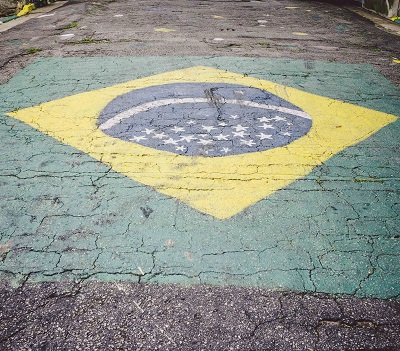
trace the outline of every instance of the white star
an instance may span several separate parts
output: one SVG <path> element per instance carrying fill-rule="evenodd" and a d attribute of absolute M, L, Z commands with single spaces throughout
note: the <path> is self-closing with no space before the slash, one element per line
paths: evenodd
<path fill-rule="evenodd" d="M 198 138 L 194 137 L 194 135 L 189 135 L 187 136 L 181 136 L 181 139 L 178 141 L 185 141 L 190 143 L 193 139 L 194 140 Z"/>
<path fill-rule="evenodd" d="M 230 118 L 233 119 L 238 119 L 239 118 L 238 115 L 231 115 Z"/>
<path fill-rule="evenodd" d="M 286 118 L 278 116 L 274 116 L 276 117 L 272 118 L 276 121 L 286 121 Z"/>
<path fill-rule="evenodd" d="M 224 122 L 219 122 L 218 125 L 221 126 L 225 126 L 228 124 Z"/>
<path fill-rule="evenodd" d="M 245 127 L 239 124 L 238 125 L 231 127 L 236 130 L 236 132 L 242 131 L 246 131 L 249 127 Z"/>
<path fill-rule="evenodd" d="M 152 133 L 153 131 L 154 133 L 154 129 L 149 129 L 147 128 L 143 131 L 140 132 L 144 133 L 148 135 Z"/>
<path fill-rule="evenodd" d="M 252 141 L 254 140 L 241 140 L 240 143 L 242 145 L 246 145 L 251 147 L 252 146 L 257 144 Z"/>
<path fill-rule="evenodd" d="M 259 128 L 263 128 L 264 130 L 267 129 L 276 129 L 270 124 L 266 124 L 265 122 L 262 126 L 258 126 Z"/>
<path fill-rule="evenodd" d="M 175 140 L 171 138 L 170 138 L 166 140 L 164 140 L 164 144 L 171 144 L 176 145 L 178 141 L 179 140 Z"/>
<path fill-rule="evenodd" d="M 199 136 L 203 138 L 207 138 L 211 136 L 208 134 L 199 134 Z"/>
<path fill-rule="evenodd" d="M 129 139 L 129 140 L 137 142 L 141 142 L 139 141 L 144 140 L 148 139 L 144 136 L 133 136 L 133 137 Z"/>
<path fill-rule="evenodd" d="M 180 151 L 184 152 L 186 150 L 185 146 L 176 146 L 176 151 Z"/>
<path fill-rule="evenodd" d="M 243 138 L 246 133 L 246 135 L 248 134 L 243 131 L 239 132 L 235 132 L 231 133 L 233 134 L 233 137 L 239 137 Z"/>
<path fill-rule="evenodd" d="M 238 90 L 240 91 L 234 91 L 235 94 L 239 94 L 242 95 L 246 92 L 242 90 Z"/>
<path fill-rule="evenodd" d="M 208 155 L 210 151 L 211 152 L 215 150 L 213 149 L 209 150 L 206 150 L 205 153 L 206 154 Z"/>
<path fill-rule="evenodd" d="M 272 135 L 268 135 L 263 133 L 258 134 L 260 135 L 255 135 L 260 138 L 260 140 L 268 139 L 272 139 Z"/>
<path fill-rule="evenodd" d="M 155 136 L 154 134 L 153 138 L 160 139 L 166 138 L 168 136 L 163 132 L 159 133 L 155 133 Z"/>
<path fill-rule="evenodd" d="M 204 145 L 208 145 L 212 144 L 212 140 L 206 140 L 202 139 L 198 141 L 198 144 Z"/>
<path fill-rule="evenodd" d="M 211 126 L 206 126 L 202 125 L 202 129 L 205 130 L 210 133 L 211 131 L 216 129 L 215 127 Z"/>
<path fill-rule="evenodd" d="M 291 133 L 287 132 L 283 132 L 285 133 L 282 133 L 282 135 L 287 136 L 291 136 Z"/>
<path fill-rule="evenodd" d="M 228 136 L 230 135 L 225 135 L 221 134 L 217 136 L 215 136 L 215 139 L 220 140 L 228 140 Z"/>
<path fill-rule="evenodd" d="M 272 118 L 268 118 L 264 116 L 265 117 L 257 118 L 260 122 L 269 122 L 273 119 Z"/>
<path fill-rule="evenodd" d="M 176 133 L 185 131 L 185 129 L 181 127 L 175 126 L 176 127 L 169 129 L 175 132 Z"/>
<path fill-rule="evenodd" d="M 232 150 L 226 147 L 225 147 L 223 148 L 222 148 L 221 152 L 222 150 L 225 154 L 229 152 L 230 151 Z"/>
<path fill-rule="evenodd" d="M 192 125 L 196 123 L 194 120 L 190 120 L 186 122 L 187 124 Z"/>

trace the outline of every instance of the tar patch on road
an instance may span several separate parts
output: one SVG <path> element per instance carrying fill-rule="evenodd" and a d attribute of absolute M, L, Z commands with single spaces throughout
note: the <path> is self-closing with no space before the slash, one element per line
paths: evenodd
<path fill-rule="evenodd" d="M 131 350 L 135 349 L 148 350 L 261 350 L 265 351 L 294 350 L 336 351 L 341 350 L 396 350 L 400 349 L 399 331 L 400 302 L 363 299 L 340 296 L 334 297 L 323 294 L 297 294 L 239 287 L 209 287 L 205 286 L 187 287 L 166 285 L 162 286 L 123 283 L 55 284 L 27 285 L 17 290 L 0 285 L 0 295 L 2 299 L 0 345 L 3 350 L 23 350 L 29 348 L 36 350 Z"/>

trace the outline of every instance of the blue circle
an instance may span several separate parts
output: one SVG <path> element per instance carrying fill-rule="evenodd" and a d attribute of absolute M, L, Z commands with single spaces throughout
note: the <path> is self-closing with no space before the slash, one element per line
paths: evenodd
<path fill-rule="evenodd" d="M 308 133 L 312 124 L 311 118 L 298 107 L 279 97 L 263 90 L 246 86 L 221 83 L 176 83 L 156 86 L 135 90 L 116 98 L 107 105 L 101 113 L 98 120 L 98 127 L 109 136 L 148 147 L 181 155 L 194 156 L 216 157 L 258 152 L 287 145 Z"/>

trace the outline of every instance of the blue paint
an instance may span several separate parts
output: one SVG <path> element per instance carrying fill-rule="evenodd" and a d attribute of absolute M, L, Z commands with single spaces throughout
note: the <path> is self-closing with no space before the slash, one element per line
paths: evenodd
<path fill-rule="evenodd" d="M 233 155 L 261 151 L 284 146 L 307 134 L 311 127 L 311 120 L 297 115 L 303 113 L 302 110 L 285 100 L 265 91 L 245 86 L 220 83 L 183 83 L 181 84 L 169 84 L 136 90 L 116 98 L 101 112 L 98 123 L 99 126 L 122 113 L 134 108 L 148 103 L 174 99 L 175 103 L 169 103 L 163 106 L 157 106 L 130 116 L 104 131 L 109 136 L 136 143 L 149 147 L 182 155 L 213 157 Z M 203 100 L 202 102 L 184 102 L 189 98 Z M 284 108 L 289 110 L 281 111 L 273 110 Z M 265 105 L 272 106 L 269 110 Z"/>

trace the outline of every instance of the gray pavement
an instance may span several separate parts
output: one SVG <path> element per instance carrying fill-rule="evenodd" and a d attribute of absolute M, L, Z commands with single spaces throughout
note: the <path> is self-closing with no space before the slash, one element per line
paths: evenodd
<path fill-rule="evenodd" d="M 106 1 L 88 2 L 72 0 L 55 12 L 53 16 L 36 18 L 2 35 L 0 61 L 2 69 L 2 82 L 7 80 L 36 57 L 144 56 L 188 56 L 230 56 L 290 58 L 308 60 L 323 60 L 331 62 L 368 63 L 372 65 L 393 82 L 399 84 L 398 66 L 391 64 L 394 57 L 398 58 L 400 49 L 397 38 L 376 27 L 373 22 L 350 11 L 342 3 L 338 6 L 324 1 L 202 1 L 179 3 L 172 1 L 155 2 L 141 1 Z M 30 54 L 28 48 L 40 48 L 40 52 Z M 162 32 L 163 28 L 174 32 Z M 303 33 L 309 35 L 297 35 L 292 33 Z"/>
<path fill-rule="evenodd" d="M 0 34 L 1 129 L 2 137 L 0 197 L 2 201 L 0 227 L 0 350 L 349 350 L 400 351 L 399 214 L 398 194 L 399 127 L 400 47 L 399 36 L 350 10 L 344 3 L 287 0 L 281 1 L 95 1 L 72 0 L 52 11 L 36 15 Z M 192 198 L 165 191 L 113 163 L 73 138 L 78 129 L 59 135 L 68 130 L 66 118 L 53 133 L 54 119 L 40 125 L 49 116 L 69 116 L 85 103 L 89 106 L 97 95 L 114 96 L 114 90 L 146 86 L 148 77 L 159 83 L 174 83 L 186 75 L 195 80 L 201 73 L 208 77 L 200 88 L 213 94 L 215 75 L 231 84 L 231 76 L 256 88 L 283 90 L 282 96 L 270 100 L 291 108 L 307 97 L 314 110 L 305 103 L 293 111 L 318 111 L 318 106 L 338 106 L 338 110 L 329 110 L 329 119 L 347 109 L 349 123 L 354 114 L 371 124 L 386 117 L 392 125 L 376 127 L 355 138 L 360 144 L 348 143 L 346 150 L 329 151 L 334 158 L 326 159 L 310 173 L 302 173 L 282 190 L 233 215 L 212 216 Z M 175 102 L 200 87 L 192 84 L 170 93 Z M 233 174 L 245 174 L 255 163 L 253 159 L 248 166 L 234 168 Z M 212 71 L 189 71 L 198 66 L 212 67 Z M 87 109 L 81 117 L 82 125 L 91 112 Z M 211 195 L 218 185 L 205 185 Z M 176 152 L 170 144 L 160 151 Z M 256 130 L 265 139 L 273 134 Z M 193 170 L 195 180 L 204 171 Z M 111 156 L 125 162 L 117 151 Z M 157 148 L 155 141 L 142 145 Z M 282 85 L 267 88 L 270 81 Z M 272 129 L 266 123 L 256 128 Z M 234 153 L 242 154 L 239 144 Z M 195 191 L 203 187 L 194 182 Z M 142 158 L 149 153 L 139 150 Z M 281 103 L 290 95 L 293 100 Z M 246 197 L 239 193 L 234 199 Z"/>

